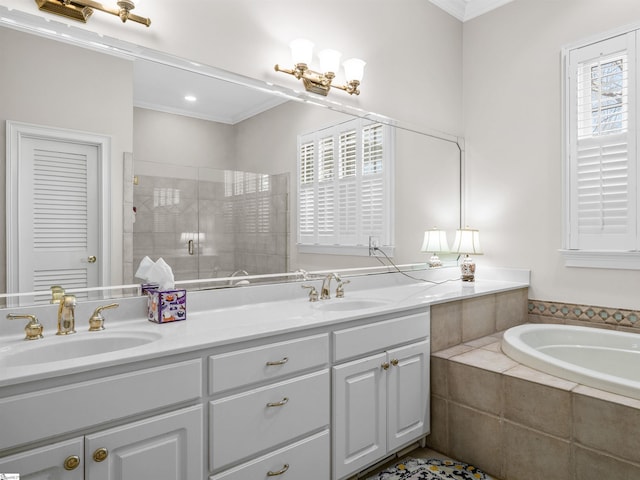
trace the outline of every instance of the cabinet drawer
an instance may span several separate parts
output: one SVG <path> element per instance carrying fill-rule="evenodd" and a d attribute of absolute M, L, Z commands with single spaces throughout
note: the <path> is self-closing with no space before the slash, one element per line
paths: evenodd
<path fill-rule="evenodd" d="M 316 367 L 328 365 L 329 356 L 328 333 L 293 340 L 271 344 L 209 357 L 209 392 L 212 394 L 266 380 L 273 380 Z"/>
<path fill-rule="evenodd" d="M 209 430 L 210 434 L 210 464 L 212 470 L 217 470 L 268 449 L 329 425 L 329 369 L 321 371 L 221 399 L 210 402 Z"/>
<path fill-rule="evenodd" d="M 326 480 L 330 478 L 329 430 L 326 430 L 317 434 L 264 456 L 211 477 L 210 480 L 262 480 L 266 478 L 277 478 L 295 480 L 303 479 L 308 480 Z M 273 475 L 269 477 L 269 472 L 278 472 L 285 470 L 281 475 Z"/>
<path fill-rule="evenodd" d="M 194 399 L 201 398 L 201 360 L 197 359 L 170 365 L 146 369 L 27 394 L 9 397 L 0 400 L 0 413 L 3 431 L 11 432 L 11 435 L 0 435 L 0 450 L 51 437 L 67 432 L 85 428 L 128 416 Z M 27 421 L 29 428 L 24 428 Z"/>
<path fill-rule="evenodd" d="M 430 316 L 428 310 L 420 313 L 383 321 L 376 322 L 366 325 L 340 330 L 334 332 L 334 361 L 339 361 L 376 351 L 384 350 L 392 346 L 428 337 L 430 333 Z"/>

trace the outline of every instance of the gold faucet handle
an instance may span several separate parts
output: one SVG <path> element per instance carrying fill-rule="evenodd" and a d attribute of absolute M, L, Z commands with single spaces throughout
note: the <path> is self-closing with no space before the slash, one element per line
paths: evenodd
<path fill-rule="evenodd" d="M 119 306 L 118 302 L 111 304 L 100 306 L 95 309 L 92 315 L 89 320 L 89 331 L 99 331 L 105 329 L 104 324 L 104 318 L 101 312 L 106 309 L 115 308 Z"/>
<path fill-rule="evenodd" d="M 336 289 L 336 298 L 343 298 L 344 296 L 344 285 L 350 283 L 350 280 L 346 279 L 347 280 L 339 280 L 338 285 Z"/>
<path fill-rule="evenodd" d="M 309 293 L 309 301 L 314 302 L 318 300 L 318 293 L 314 285 L 307 285 L 303 284 L 302 287 L 310 290 Z"/>
<path fill-rule="evenodd" d="M 43 338 L 42 332 L 44 328 L 35 315 L 27 314 L 7 314 L 6 318 L 11 320 L 12 319 L 30 319 L 29 323 L 25 327 L 25 340 L 33 340 Z"/>

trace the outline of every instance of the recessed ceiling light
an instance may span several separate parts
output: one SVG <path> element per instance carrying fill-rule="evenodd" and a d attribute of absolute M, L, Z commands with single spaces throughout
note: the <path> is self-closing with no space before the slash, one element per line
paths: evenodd
<path fill-rule="evenodd" d="M 191 95 L 187 95 L 183 98 L 187 101 L 192 102 L 194 102 L 198 99 L 195 96 Z"/>

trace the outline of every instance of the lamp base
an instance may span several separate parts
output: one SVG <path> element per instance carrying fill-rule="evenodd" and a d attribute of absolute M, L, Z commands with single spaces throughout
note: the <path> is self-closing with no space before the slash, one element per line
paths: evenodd
<path fill-rule="evenodd" d="M 434 253 L 430 258 L 428 264 L 429 268 L 437 268 L 442 267 L 442 262 L 436 254 Z"/>
<path fill-rule="evenodd" d="M 464 282 L 475 282 L 475 275 L 476 265 L 467 253 L 464 258 L 460 265 L 461 271 L 461 280 Z"/>

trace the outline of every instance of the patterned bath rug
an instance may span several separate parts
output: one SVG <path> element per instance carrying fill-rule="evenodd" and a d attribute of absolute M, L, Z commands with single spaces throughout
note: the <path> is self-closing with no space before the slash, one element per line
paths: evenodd
<path fill-rule="evenodd" d="M 406 459 L 406 460 L 375 475 L 367 478 L 367 480 L 495 480 L 491 477 L 474 466 L 463 463 L 450 460 L 432 459 Z"/>

